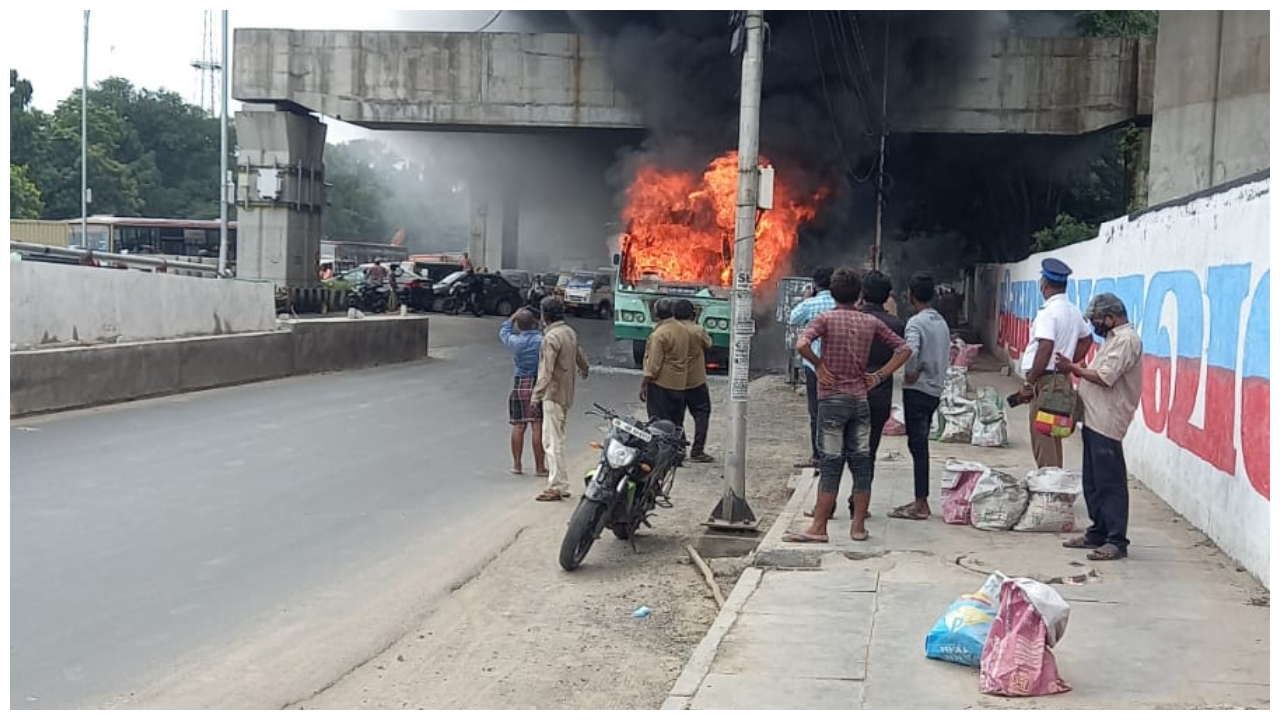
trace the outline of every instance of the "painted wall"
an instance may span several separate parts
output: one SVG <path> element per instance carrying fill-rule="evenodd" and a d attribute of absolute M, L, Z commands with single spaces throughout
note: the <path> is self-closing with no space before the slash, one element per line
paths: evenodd
<path fill-rule="evenodd" d="M 276 323 L 273 284 L 172 275 L 27 261 L 10 263 L 11 350 L 70 344 L 146 340 L 275 330 Z"/>
<path fill-rule="evenodd" d="M 1067 296 L 1083 309 L 1094 294 L 1110 291 L 1123 299 L 1144 343 L 1143 402 L 1124 442 L 1130 471 L 1269 586 L 1269 177 L 1211 194 L 1104 224 L 1096 239 L 1014 264 L 981 267 L 976 274 L 981 296 L 990 299 L 974 311 L 984 324 L 984 341 L 1015 365 L 1027 343 L 1032 320 L 1042 301 L 1038 287 L 1040 261 L 1051 254 L 1074 269 Z"/>

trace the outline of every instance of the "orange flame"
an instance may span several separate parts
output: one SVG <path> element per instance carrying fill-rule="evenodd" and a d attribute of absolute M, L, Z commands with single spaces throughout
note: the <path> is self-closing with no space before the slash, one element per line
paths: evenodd
<path fill-rule="evenodd" d="M 627 229 L 622 239 L 625 261 L 622 270 L 624 280 L 633 284 L 646 274 L 655 274 L 664 280 L 727 287 L 731 282 L 737 186 L 737 150 L 728 152 L 713 160 L 702 174 L 646 166 L 640 169 L 627 192 L 627 204 L 621 216 Z M 817 207 L 826 194 L 822 189 L 806 200 L 793 199 L 791 190 L 775 177 L 773 209 L 764 211 L 757 222 L 753 261 L 753 285 L 757 288 L 770 285 L 786 272 L 789 258 L 797 243 L 799 226 L 815 217 Z M 762 156 L 760 164 L 769 164 Z"/>

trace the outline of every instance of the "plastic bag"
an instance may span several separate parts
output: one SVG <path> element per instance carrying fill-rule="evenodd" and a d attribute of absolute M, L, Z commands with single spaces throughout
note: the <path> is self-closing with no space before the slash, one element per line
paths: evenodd
<path fill-rule="evenodd" d="M 949 524 L 970 524 L 970 497 L 977 482 L 989 469 L 980 463 L 959 461 L 947 459 L 941 485 L 942 509 L 943 521 Z"/>
<path fill-rule="evenodd" d="M 968 384 L 967 371 L 966 367 L 951 366 L 947 368 L 944 380 L 944 385 L 942 396 L 944 403 L 947 397 L 969 398 L 970 390 Z"/>
<path fill-rule="evenodd" d="M 987 637 L 998 610 L 997 605 L 1001 587 L 1007 578 L 998 572 L 988 577 L 983 586 L 976 593 L 963 595 L 949 605 L 946 611 L 934 624 L 925 638 L 925 654 L 929 658 L 975 667 L 980 665 Z"/>
<path fill-rule="evenodd" d="M 1041 532 L 1072 532 L 1075 528 L 1075 504 L 1082 487 L 1080 474 L 1054 467 L 1046 467 L 1031 471 L 1026 478 L 1030 498 L 1024 515 L 1012 529 L 1016 531 Z"/>
<path fill-rule="evenodd" d="M 1006 581 L 1001 585 L 996 616 L 991 626 L 980 658 L 980 691 L 987 694 L 1018 697 L 1047 695 L 1070 691 L 1070 687 L 1059 675 L 1055 659 L 1050 649 L 1064 635 L 1070 607 L 1051 587 L 1027 578 Z"/>
<path fill-rule="evenodd" d="M 887 420 L 882 432 L 886 436 L 905 436 L 906 434 L 904 410 L 901 405 L 893 404 L 891 408 L 890 418 Z"/>
<path fill-rule="evenodd" d="M 967 444 L 971 442 L 976 408 L 973 401 L 959 396 L 944 396 L 939 407 L 942 428 L 939 438 L 940 442 Z"/>
<path fill-rule="evenodd" d="M 943 428 L 940 410 L 935 410 L 931 420 L 929 439 L 935 441 L 940 438 Z"/>
<path fill-rule="evenodd" d="M 1019 478 L 997 470 L 989 470 L 976 483 L 970 498 L 971 510 L 970 516 L 972 525 L 977 528 L 987 530 L 1010 530 L 1022 517 L 1030 500 L 1025 478 Z"/>
<path fill-rule="evenodd" d="M 951 343 L 950 354 L 950 365 L 965 368 L 969 367 L 974 357 L 980 352 L 982 345 L 978 344 L 971 345 L 958 338 L 954 338 Z"/>
<path fill-rule="evenodd" d="M 1003 447 L 1008 443 L 1007 422 L 1003 399 L 994 387 L 985 386 L 978 389 L 975 405 L 975 414 L 972 430 L 971 445 L 983 447 Z"/>

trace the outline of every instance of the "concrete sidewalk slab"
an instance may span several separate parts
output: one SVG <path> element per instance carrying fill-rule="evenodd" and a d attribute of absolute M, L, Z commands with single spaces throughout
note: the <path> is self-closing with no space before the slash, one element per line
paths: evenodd
<path fill-rule="evenodd" d="M 810 471 L 797 472 L 795 493 L 757 550 L 758 571 L 716 621 L 720 640 L 700 647 L 702 674 L 686 671 L 666 707 L 740 709 L 1134 708 L 1269 707 L 1269 592 L 1145 487 L 1131 479 L 1130 558 L 1115 562 L 1088 562 L 1085 552 L 1060 547 L 1067 534 L 984 531 L 942 522 L 938 482 L 948 454 L 1023 475 L 1032 468 L 1024 407 L 1009 411 L 1010 447 L 988 448 L 931 443 L 932 518 L 925 521 L 890 519 L 888 509 L 912 500 L 911 464 L 904 437 L 884 437 L 877 466 L 868 542 L 848 539 L 847 477 L 828 545 L 783 544 L 783 532 L 805 528 L 817 481 Z M 1057 696 L 1017 699 L 988 696 L 978 692 L 978 670 L 925 658 L 924 635 L 956 596 L 976 590 L 993 570 L 1048 581 L 1072 606 L 1068 631 L 1054 651 L 1061 674 L 1074 690 Z M 1010 381 L 992 373 L 973 373 L 971 384 L 1002 386 Z M 1079 468 L 1079 439 L 1071 438 L 1065 447 L 1068 467 Z M 1077 508 L 1078 525 L 1088 523 L 1082 501 Z M 802 427 L 796 434 L 799 448 L 805 439 Z"/>

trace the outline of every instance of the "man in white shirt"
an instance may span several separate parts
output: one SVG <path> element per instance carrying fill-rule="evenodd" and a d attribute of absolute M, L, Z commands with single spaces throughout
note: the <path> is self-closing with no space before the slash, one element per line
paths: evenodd
<path fill-rule="evenodd" d="M 1061 383 L 1064 378 L 1055 372 L 1054 354 L 1060 354 L 1077 363 L 1083 359 L 1092 345 L 1092 330 L 1079 309 L 1069 301 L 1065 293 L 1067 280 L 1072 271 L 1064 262 L 1053 258 L 1043 260 L 1040 289 L 1045 301 L 1034 319 L 1030 340 L 1021 357 L 1021 369 L 1026 381 L 1020 393 L 1023 400 L 1030 403 L 1028 410 L 1031 444 L 1037 467 L 1063 467 L 1062 439 L 1041 434 L 1035 430 L 1035 418 L 1039 408 L 1040 394 L 1052 383 Z"/>

